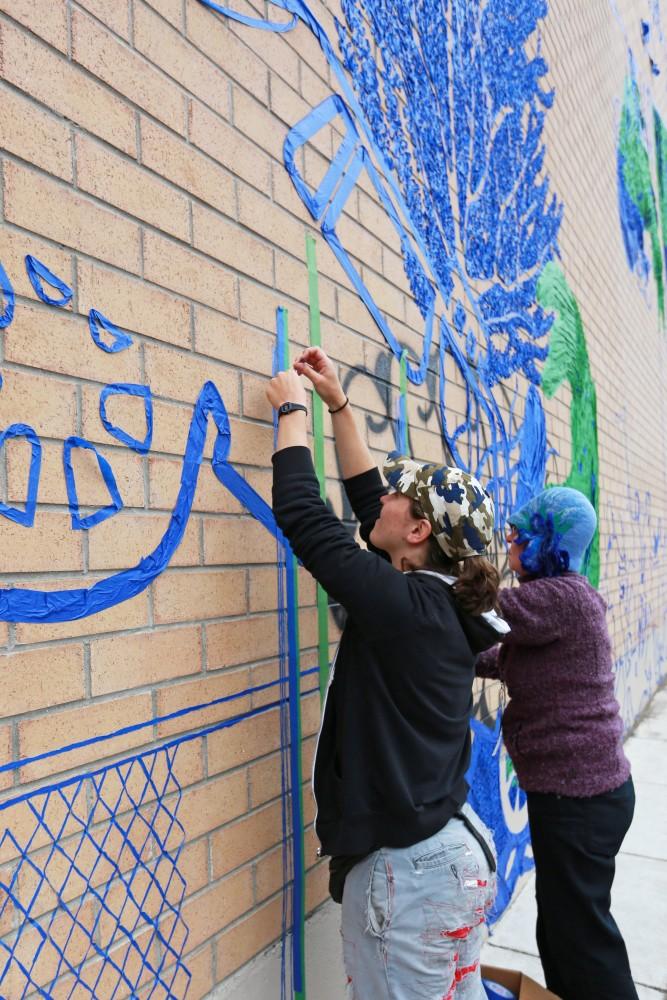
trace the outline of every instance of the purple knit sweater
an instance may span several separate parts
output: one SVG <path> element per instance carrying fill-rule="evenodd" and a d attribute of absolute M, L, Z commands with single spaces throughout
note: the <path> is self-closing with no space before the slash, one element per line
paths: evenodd
<path fill-rule="evenodd" d="M 528 580 L 516 588 L 502 589 L 498 595 L 502 614 L 512 628 L 502 643 L 479 655 L 476 665 L 477 676 L 498 678 L 506 684 L 510 700 L 503 717 L 503 736 L 521 786 L 527 791 L 587 797 L 615 789 L 626 781 L 631 770 L 622 748 L 622 723 L 614 693 L 610 639 L 605 620 L 606 604 L 584 576 L 573 572 L 558 577 Z"/>

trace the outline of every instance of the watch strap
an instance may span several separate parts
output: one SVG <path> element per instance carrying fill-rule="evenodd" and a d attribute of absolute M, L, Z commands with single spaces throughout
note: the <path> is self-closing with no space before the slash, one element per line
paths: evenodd
<path fill-rule="evenodd" d="M 279 418 L 295 411 L 302 411 L 307 414 L 307 407 L 303 404 L 291 402 L 285 402 L 279 406 L 277 412 Z"/>

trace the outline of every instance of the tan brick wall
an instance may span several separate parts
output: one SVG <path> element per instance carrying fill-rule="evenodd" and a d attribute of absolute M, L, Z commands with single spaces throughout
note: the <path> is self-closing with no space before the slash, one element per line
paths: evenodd
<path fill-rule="evenodd" d="M 392 445 L 399 369 L 373 320 L 310 218 L 282 165 L 282 144 L 289 128 L 336 88 L 317 43 L 303 25 L 284 35 L 259 32 L 217 17 L 193 0 L 0 0 L 1 261 L 16 291 L 15 319 L 0 335 L 0 427 L 28 422 L 42 439 L 43 457 L 36 521 L 31 530 L 0 518 L 0 584 L 49 590 L 87 586 L 134 563 L 158 543 L 174 506 L 193 403 L 207 379 L 216 383 L 231 417 L 233 463 L 268 500 L 273 429 L 263 390 L 272 368 L 276 306 L 287 306 L 292 350 L 309 342 L 305 232 L 316 235 L 324 346 L 338 363 L 378 461 Z M 655 682 L 655 663 L 666 642 L 664 557 L 667 512 L 665 346 L 651 283 L 643 293 L 625 263 L 616 200 L 615 143 L 627 58 L 623 29 L 636 48 L 638 17 L 632 0 L 619 3 L 622 27 L 610 16 L 607 0 L 552 0 L 542 39 L 556 101 L 546 120 L 547 171 L 565 212 L 559 240 L 564 270 L 580 305 L 599 402 L 602 592 L 609 602 L 624 717 L 630 724 Z M 278 677 L 277 592 L 274 543 L 214 477 L 210 465 L 214 436 L 210 430 L 191 517 L 171 566 L 143 593 L 98 615 L 60 624 L 0 623 L 0 670 L 6 715 L 0 730 L 0 761 L 16 761 L 266 683 Z M 189 997 L 199 998 L 280 935 L 282 885 L 279 729 L 276 711 L 179 746 L 173 767 L 183 795 L 178 814 L 186 840 L 179 868 L 187 880 L 183 917 L 190 931 L 184 962 L 193 975 Z M 338 226 L 357 266 L 400 340 L 418 352 L 422 323 L 403 272 L 399 240 L 364 175 Z M 37 782 L 94 767 L 275 699 L 273 690 L 25 766 L 0 778 L 6 799 Z M 62 466 L 62 442 L 74 433 L 98 444 L 116 475 L 125 510 L 88 532 L 71 531 Z M 99 391 L 110 381 L 149 384 L 154 398 L 154 436 L 150 455 L 138 455 L 108 436 L 99 419 Z M 439 425 L 435 351 L 431 375 L 422 387 L 409 386 L 410 446 L 420 459 L 446 457 Z M 569 389 L 545 403 L 550 448 L 548 481 L 561 481 L 570 469 Z M 72 304 L 60 311 L 41 303 L 24 273 L 23 256 L 35 255 L 73 288 Z M 25 499 L 28 445 L 9 441 L 0 454 L 0 498 L 11 504 Z M 132 348 L 116 355 L 102 353 L 88 336 L 87 313 L 94 306 L 133 336 Z M 313 580 L 300 574 L 302 665 L 316 663 L 317 631 Z M 326 871 L 316 860 L 308 779 L 304 787 L 309 910 L 326 897 Z M 81 505 L 105 504 L 106 495 L 94 456 L 86 451 L 74 459 Z M 331 128 L 306 146 L 301 162 L 308 182 L 318 184 L 338 142 Z M 312 694 L 303 701 L 303 770 L 309 776 L 320 701 Z M 111 399 L 108 412 L 142 438 L 143 407 Z M 342 502 L 328 416 L 325 421 L 328 495 L 339 513 Z M 446 400 L 452 419 L 465 417 L 466 397 L 457 375 L 450 373 Z M 23 805 L 12 809 L 13 835 L 27 840 L 33 820 Z M 333 41 L 335 1 L 313 5 Z M 17 927 L 18 913 L 4 913 L 0 933 Z M 494 711 L 499 691 L 486 685 L 486 706 Z M 667 121 L 667 98 L 654 86 L 653 95 Z M 52 954 L 39 970 L 44 982 L 54 970 Z M 0 861 L 6 874 L 15 860 L 8 849 Z"/>

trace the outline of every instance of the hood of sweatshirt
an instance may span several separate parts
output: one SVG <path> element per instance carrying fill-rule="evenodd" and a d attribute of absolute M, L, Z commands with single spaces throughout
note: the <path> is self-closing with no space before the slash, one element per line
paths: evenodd
<path fill-rule="evenodd" d="M 457 614 L 464 633 L 473 653 L 477 655 L 501 641 L 506 634 L 510 632 L 510 626 L 503 618 L 494 611 L 485 612 L 480 615 L 474 615 L 467 612 L 456 605 Z M 417 570 L 416 572 L 428 574 L 439 578 L 451 587 L 456 583 L 456 577 L 430 570 Z"/>

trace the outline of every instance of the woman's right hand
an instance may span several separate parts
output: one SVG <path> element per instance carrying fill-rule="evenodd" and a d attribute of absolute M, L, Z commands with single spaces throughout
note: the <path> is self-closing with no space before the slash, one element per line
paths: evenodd
<path fill-rule="evenodd" d="M 299 375 L 302 375 L 309 379 L 317 393 L 330 410 L 334 410 L 343 406 L 346 400 L 346 396 L 339 379 L 334 365 L 325 352 L 320 347 L 310 347 L 301 353 L 294 363 L 293 367 Z"/>

